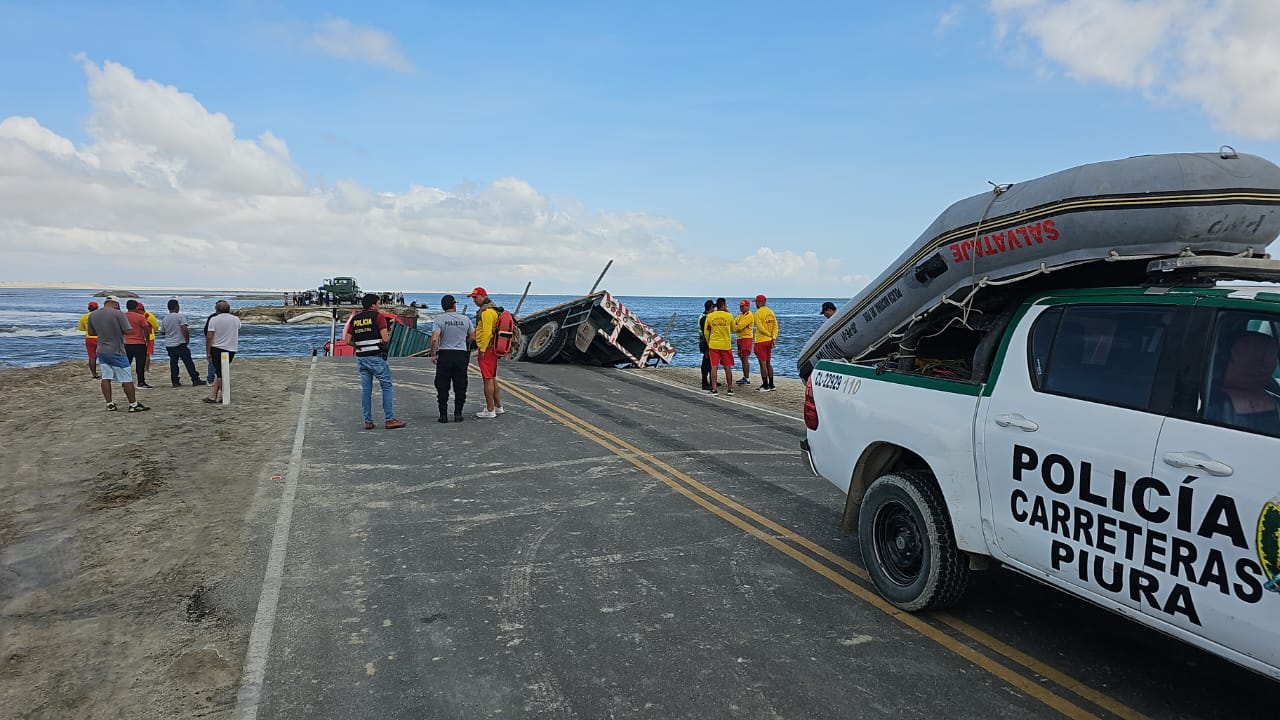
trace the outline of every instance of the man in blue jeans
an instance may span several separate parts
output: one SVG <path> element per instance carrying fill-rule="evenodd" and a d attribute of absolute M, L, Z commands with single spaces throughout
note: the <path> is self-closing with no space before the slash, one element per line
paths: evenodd
<path fill-rule="evenodd" d="M 380 383 L 385 429 L 396 429 L 405 427 L 406 423 L 395 418 L 393 411 L 393 389 L 391 372 L 383 351 L 390 342 L 390 328 L 386 317 L 379 312 L 379 296 L 371 293 L 365 295 L 362 300 L 363 311 L 354 314 L 345 327 L 343 341 L 354 348 L 361 382 L 361 403 L 365 429 L 373 429 L 375 425 L 372 415 L 372 386 L 375 376 Z"/>

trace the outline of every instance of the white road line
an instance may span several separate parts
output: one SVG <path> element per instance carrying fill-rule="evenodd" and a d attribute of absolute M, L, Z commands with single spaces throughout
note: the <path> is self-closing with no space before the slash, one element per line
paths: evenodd
<path fill-rule="evenodd" d="M 266 663 L 268 658 L 279 596 L 305 437 L 305 431 L 317 357 L 312 357 L 284 487 L 281 499 L 254 623 L 249 640 L 241 683 L 237 695 L 234 717 L 240 720 L 256 720 L 262 692 Z"/>

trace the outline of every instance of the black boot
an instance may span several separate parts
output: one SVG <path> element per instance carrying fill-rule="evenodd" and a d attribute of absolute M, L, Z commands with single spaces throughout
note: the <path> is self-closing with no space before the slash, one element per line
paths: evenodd
<path fill-rule="evenodd" d="M 454 414 L 454 423 L 463 422 L 464 419 L 463 408 L 460 406 L 456 406 Z"/>
<path fill-rule="evenodd" d="M 448 421 L 446 406 L 442 404 L 439 407 L 439 412 L 438 423 L 447 423 Z"/>

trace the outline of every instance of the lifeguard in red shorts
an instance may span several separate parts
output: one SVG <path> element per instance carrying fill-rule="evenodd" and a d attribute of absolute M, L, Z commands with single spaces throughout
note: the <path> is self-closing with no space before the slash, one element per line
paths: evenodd
<path fill-rule="evenodd" d="M 498 315 L 496 307 L 483 287 L 478 286 L 467 296 L 473 299 L 477 306 L 477 318 L 475 336 L 478 351 L 477 362 L 482 378 L 486 409 L 476 414 L 476 418 L 489 419 L 494 418 L 505 412 L 501 403 L 500 390 L 497 378 L 498 354 L 491 346 L 495 337 Z"/>
<path fill-rule="evenodd" d="M 742 299 L 739 304 L 740 313 L 734 317 L 733 328 L 736 339 L 737 354 L 741 361 L 743 377 L 736 382 L 740 385 L 750 385 L 750 356 L 753 350 L 754 316 L 750 309 L 750 300 Z"/>
<path fill-rule="evenodd" d="M 758 391 L 769 392 L 774 390 L 774 376 L 771 360 L 771 353 L 779 332 L 777 318 L 773 311 L 767 307 L 767 299 L 765 295 L 759 294 L 754 298 L 757 308 L 754 314 L 756 327 L 754 343 L 754 351 L 760 367 L 760 374 L 762 383 Z"/>
<path fill-rule="evenodd" d="M 715 310 L 707 315 L 705 323 L 709 357 L 711 365 L 710 381 L 711 387 L 708 394 L 717 395 L 717 366 L 724 367 L 726 395 L 733 395 L 732 369 L 735 363 L 733 356 L 731 335 L 734 317 L 727 311 L 727 300 L 722 297 L 716 300 Z"/>
<path fill-rule="evenodd" d="M 99 308 L 99 304 L 94 301 L 89 301 L 87 307 L 89 311 L 82 315 L 78 322 L 77 329 L 85 334 L 85 344 L 88 357 L 88 365 L 93 378 L 98 379 L 99 375 L 96 357 L 97 353 L 98 341 L 97 336 L 92 334 L 93 331 L 88 327 L 88 319 L 90 314 Z"/>

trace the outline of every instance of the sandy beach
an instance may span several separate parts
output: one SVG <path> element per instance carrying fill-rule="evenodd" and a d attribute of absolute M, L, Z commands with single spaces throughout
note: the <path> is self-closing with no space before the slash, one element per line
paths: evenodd
<path fill-rule="evenodd" d="M 265 530 L 294 433 L 310 358 L 247 358 L 235 362 L 239 378 L 230 407 L 200 403 L 204 388 L 160 388 L 139 391 L 150 413 L 105 412 L 98 386 L 81 362 L 0 372 L 0 390 L 6 399 L 0 466 L 5 468 L 0 523 L 0 702 L 27 718 L 110 717 L 134 718 L 227 717 L 233 706 L 258 589 Z M 804 388 L 797 379 L 779 378 L 773 394 L 737 387 L 734 398 L 706 396 L 706 402 L 741 402 L 800 417 Z M 633 369 L 655 381 L 698 390 L 700 373 L 694 368 Z"/>
<path fill-rule="evenodd" d="M 237 387 L 230 407 L 200 403 L 205 387 L 140 389 L 140 398 L 153 409 L 144 413 L 106 412 L 99 389 L 82 362 L 0 372 L 0 390 L 6 399 L 0 455 L 5 499 L 0 511 L 0 703 L 26 718 L 157 718 L 227 716 L 233 704 L 256 591 L 250 561 L 250 515 L 263 490 L 269 499 L 279 492 L 270 478 L 284 472 L 310 358 L 246 359 L 235 364 L 245 382 Z"/>

